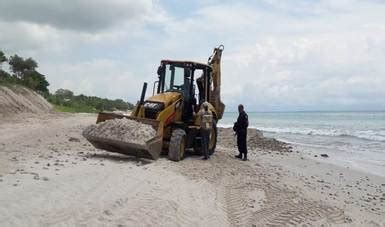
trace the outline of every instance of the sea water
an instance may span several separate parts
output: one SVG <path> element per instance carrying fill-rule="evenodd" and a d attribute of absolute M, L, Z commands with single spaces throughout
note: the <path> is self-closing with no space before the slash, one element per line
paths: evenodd
<path fill-rule="evenodd" d="M 320 154 L 324 153 L 328 154 L 329 158 L 322 158 L 322 160 L 346 167 L 356 169 L 385 177 L 385 112 L 270 112 L 272 113 L 249 112 L 249 126 L 263 131 L 265 136 L 274 138 L 294 144 L 296 148 L 314 158 L 320 160 Z M 227 112 L 219 123 L 219 126 L 226 127 L 232 127 L 239 113 Z"/>

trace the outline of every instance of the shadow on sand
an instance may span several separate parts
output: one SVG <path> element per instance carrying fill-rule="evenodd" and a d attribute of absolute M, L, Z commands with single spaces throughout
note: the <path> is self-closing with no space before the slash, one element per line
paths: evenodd
<path fill-rule="evenodd" d="M 143 158 L 139 158 L 134 156 L 130 156 L 116 153 L 95 153 L 97 154 L 88 155 L 88 158 L 90 158 L 102 160 L 109 160 L 115 162 L 129 162 L 133 163 L 137 165 L 144 165 L 151 164 L 154 160 L 145 159 Z"/>
<path fill-rule="evenodd" d="M 140 165 L 145 165 L 150 164 L 154 162 L 156 162 L 156 160 L 154 160 L 127 155 L 116 153 L 111 153 L 95 153 L 82 156 L 88 158 L 92 159 L 105 160 L 109 160 L 115 162 L 130 162 L 135 164 L 139 166 Z M 185 154 L 184 159 L 188 159 L 199 160 L 203 158 L 203 155 L 195 152 L 191 150 L 186 150 Z M 167 154 L 163 154 L 158 158 L 161 159 L 168 159 Z"/>

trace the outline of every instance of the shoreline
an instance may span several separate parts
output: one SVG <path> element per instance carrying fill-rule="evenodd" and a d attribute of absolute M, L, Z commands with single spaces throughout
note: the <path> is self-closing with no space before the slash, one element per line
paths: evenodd
<path fill-rule="evenodd" d="M 369 159 L 366 157 L 359 157 L 364 155 L 353 150 L 347 151 L 336 148 L 325 147 L 321 145 L 311 144 L 306 144 L 294 142 L 279 138 L 268 136 L 266 137 L 270 138 L 274 138 L 278 140 L 291 145 L 294 150 L 300 150 L 302 154 L 309 158 L 313 160 L 335 165 L 342 168 L 348 168 L 364 173 L 374 175 L 381 177 L 385 177 L 385 164 L 381 165 L 381 163 L 379 160 Z M 329 156 L 325 158 L 321 157 L 321 154 L 326 154 Z"/>
<path fill-rule="evenodd" d="M 345 211 L 353 223 L 361 225 L 367 225 L 375 223 L 385 224 L 385 192 L 385 177 L 363 171 L 359 169 L 339 165 L 329 161 L 334 157 L 323 158 L 318 154 L 316 158 L 312 153 L 300 149 L 296 146 L 273 138 L 274 139 L 292 148 L 290 153 L 282 150 L 267 150 L 257 144 L 249 144 L 249 157 L 250 161 L 255 162 L 270 169 L 271 175 L 277 177 L 276 183 L 289 188 L 295 191 L 302 191 L 307 198 L 315 199 L 321 202 L 326 202 Z M 252 137 L 256 135 L 264 137 L 261 130 L 249 129 L 249 132 L 255 131 L 257 133 L 248 133 Z M 237 153 L 235 145 L 233 148 L 222 148 L 232 150 L 233 155 Z M 226 128 L 227 134 L 231 134 L 231 129 Z M 267 141 L 272 139 L 266 136 Z M 249 143 L 251 138 L 247 138 Z"/>
<path fill-rule="evenodd" d="M 288 144 L 292 148 L 292 152 L 272 151 L 268 151 L 253 144 L 249 152 L 249 157 L 251 162 L 255 162 L 270 169 L 271 175 L 277 177 L 276 183 L 282 186 L 288 187 L 294 191 L 301 191 L 308 198 L 316 199 L 321 202 L 326 202 L 345 211 L 353 223 L 360 225 L 385 224 L 385 177 L 348 167 L 345 167 L 326 161 L 332 157 L 325 158 L 318 156 L 317 158 L 302 151 L 296 147 Z M 237 150 L 233 147 L 232 151 L 235 155 Z"/>
<path fill-rule="evenodd" d="M 189 226 L 254 226 L 278 225 L 315 226 L 325 225 L 360 226 L 373 226 L 385 224 L 385 179 L 338 167 L 309 159 L 290 145 L 271 138 L 265 138 L 258 130 L 250 130 L 248 141 L 249 145 L 249 161 L 243 162 L 233 157 L 236 152 L 235 138 L 231 129 L 219 129 L 217 150 L 208 161 L 202 161 L 200 155 L 189 155 L 182 162 L 169 161 L 165 155 L 155 161 L 116 154 L 95 149 L 81 135 L 84 128 L 95 122 L 96 114 L 66 114 L 64 115 L 50 115 L 18 120 L 10 123 L 0 122 L 0 128 L 4 133 L 0 135 L 0 192 L 0 224 L 5 226 L 18 225 L 42 226 L 49 225 L 79 225 L 86 223 L 93 225 L 121 225 L 136 226 L 142 224 L 146 225 Z"/>
<path fill-rule="evenodd" d="M 277 183 L 288 186 L 294 190 L 301 190 L 307 197 L 326 202 L 344 210 L 354 223 L 367 224 L 374 220 L 377 223 L 385 224 L 385 193 L 385 177 L 379 176 L 349 168 L 344 168 L 334 164 L 312 159 L 301 154 L 301 152 L 295 151 L 288 155 L 279 154 L 280 157 L 266 153 L 255 152 L 251 155 L 256 162 L 266 166 L 270 166 L 272 173 L 280 177 Z"/>
<path fill-rule="evenodd" d="M 345 168 L 352 169 L 355 171 L 361 172 L 364 174 L 368 174 L 380 177 L 385 177 L 385 164 L 383 169 L 381 169 L 382 172 L 366 170 L 366 171 L 361 167 L 356 166 L 347 164 L 356 161 L 354 160 L 347 160 L 344 158 L 342 163 L 339 159 L 337 162 L 334 158 L 340 159 L 342 156 L 335 156 L 332 154 L 337 154 L 345 151 L 341 151 L 337 149 L 329 148 L 319 145 L 306 144 L 294 142 L 269 135 L 267 136 L 264 134 L 265 132 L 256 128 L 248 128 L 248 148 L 253 150 L 259 147 L 258 142 L 265 143 L 274 143 L 278 144 L 278 152 L 293 152 L 300 153 L 310 159 L 318 162 L 322 162 L 326 164 L 330 164 L 340 168 Z M 227 131 L 228 134 L 233 134 L 232 128 L 224 127 L 219 126 L 217 129 Z M 260 138 L 256 141 L 252 139 L 254 137 L 258 137 Z M 322 157 L 321 154 L 326 154 L 328 157 Z M 263 144 L 261 148 L 265 148 Z M 236 138 L 234 135 L 234 140 Z"/>
<path fill-rule="evenodd" d="M 359 155 L 355 154 L 353 150 L 352 153 L 355 155 L 350 156 L 342 151 L 335 149 L 330 148 L 316 147 L 309 146 L 303 145 L 293 144 L 293 147 L 298 150 L 299 150 L 310 159 L 328 164 L 332 164 L 341 168 L 348 168 L 366 174 L 374 175 L 380 177 L 385 177 L 385 166 L 380 166 L 372 161 L 375 160 L 365 160 L 359 159 Z M 326 154 L 329 156 L 326 158 L 320 157 L 320 154 Z"/>
<path fill-rule="evenodd" d="M 284 143 L 290 144 L 294 150 L 301 150 L 301 152 L 311 159 L 335 165 L 339 167 L 344 168 L 348 167 L 357 171 L 382 177 L 385 177 L 385 163 L 385 159 L 383 163 L 377 159 L 368 159 L 368 157 L 363 154 L 358 152 L 354 152 L 354 150 L 349 151 L 331 147 L 326 147 L 322 145 L 314 144 L 307 144 L 299 142 L 292 141 L 287 139 L 281 138 L 277 133 L 266 132 L 255 127 L 249 127 L 249 130 L 255 130 L 262 134 L 262 136 L 268 138 L 275 139 Z M 320 154 L 326 154 L 330 157 L 326 158 L 320 158 Z M 228 130 L 232 129 L 232 127 L 222 127 L 220 124 L 219 127 Z M 276 136 L 272 134 L 277 134 Z"/>

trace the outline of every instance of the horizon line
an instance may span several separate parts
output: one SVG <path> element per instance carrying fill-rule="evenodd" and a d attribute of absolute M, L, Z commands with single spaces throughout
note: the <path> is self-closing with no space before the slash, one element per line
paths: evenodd
<path fill-rule="evenodd" d="M 377 112 L 375 113 L 381 112 L 385 112 L 385 110 L 278 110 L 276 111 L 247 111 L 245 112 L 252 113 L 302 113 L 321 112 L 327 113 L 340 112 L 353 112 L 360 113 Z M 223 113 L 238 113 L 238 111 L 226 111 Z"/>

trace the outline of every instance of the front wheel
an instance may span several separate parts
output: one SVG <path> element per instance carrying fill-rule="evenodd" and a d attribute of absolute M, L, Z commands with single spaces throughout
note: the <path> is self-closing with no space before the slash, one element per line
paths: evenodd
<path fill-rule="evenodd" d="M 173 130 L 170 141 L 168 154 L 168 158 L 173 161 L 179 161 L 183 159 L 184 157 L 186 146 L 186 132 L 182 129 L 181 129 L 178 128 Z"/>

